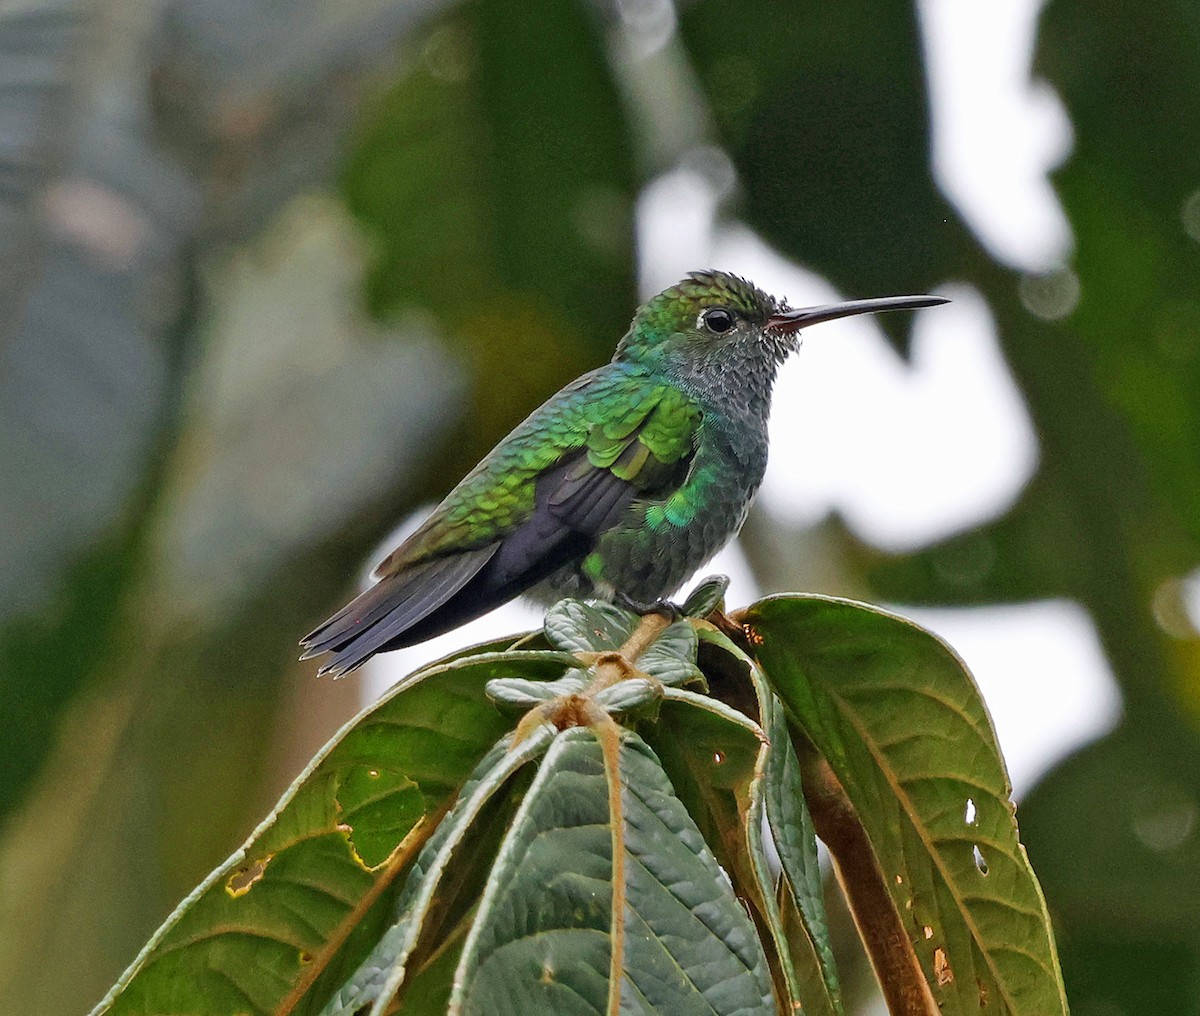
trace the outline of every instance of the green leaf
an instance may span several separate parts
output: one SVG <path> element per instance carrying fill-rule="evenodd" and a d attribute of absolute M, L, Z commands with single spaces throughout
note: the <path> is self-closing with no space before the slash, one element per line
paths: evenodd
<path fill-rule="evenodd" d="M 445 1016 L 452 988 L 453 978 L 461 953 L 463 938 L 459 935 L 445 943 L 439 952 L 432 959 L 427 966 L 415 974 L 413 982 L 404 995 L 402 1013 L 406 1016 Z"/>
<path fill-rule="evenodd" d="M 434 313 L 477 380 L 458 440 L 440 449 L 430 493 L 443 494 L 543 398 L 610 355 L 636 301 L 633 257 L 634 155 L 600 17 L 573 0 L 515 6 L 498 0 L 476 0 L 458 5 L 409 45 L 397 81 L 367 106 L 343 176 L 343 194 L 371 237 L 377 259 L 367 285 L 367 302 L 380 317 L 415 308 Z"/>
<path fill-rule="evenodd" d="M 138 572 L 150 519 L 149 500 L 163 473 L 155 447 L 170 434 L 182 386 L 177 352 L 188 287 L 181 283 L 194 193 L 165 167 L 148 137 L 152 130 L 131 107 L 118 114 L 111 103 L 87 101 L 99 77 L 112 87 L 95 58 L 105 45 L 105 28 L 81 31 L 89 17 L 86 5 L 72 0 L 34 4 L 5 5 L 0 12 L 0 63 L 6 68 L 0 146 L 0 371 L 0 531 L 6 550 L 0 577 L 0 696 L 0 820 L 20 804 L 56 740 L 56 724 L 77 692 L 103 667 L 121 631 L 121 605 Z M 110 213 L 98 229 L 80 231 L 81 209 L 104 205 Z M 5 950 L 0 950 L 0 982 L 9 982 Z"/>
<path fill-rule="evenodd" d="M 638 615 L 606 602 L 568 599 L 560 601 L 550 608 L 545 617 L 545 635 L 551 644 L 567 652 L 590 653 L 616 651 L 629 639 L 642 620 Z M 639 670 L 669 686 L 703 679 L 695 661 L 698 643 L 695 629 L 686 618 L 674 622 L 663 631 L 637 660 Z"/>
<path fill-rule="evenodd" d="M 524 709 L 550 701 L 562 695 L 575 694 L 583 690 L 588 682 L 587 672 L 575 667 L 562 677 L 554 681 L 541 682 L 518 678 L 506 678 L 489 681 L 486 687 L 486 694 L 500 705 L 515 706 Z"/>
<path fill-rule="evenodd" d="M 788 733 L 784 710 L 775 695 L 769 693 L 767 721 L 769 744 L 765 751 L 765 768 L 761 791 L 772 840 L 782 866 L 777 919 L 780 925 L 781 951 L 786 947 L 795 984 L 793 994 L 810 1016 L 823 1013 L 838 1014 L 843 1012 L 837 972 L 831 945 L 813 823 L 803 795 L 799 763 Z"/>
<path fill-rule="evenodd" d="M 727 575 L 713 575 L 707 577 L 697 584 L 689 594 L 682 606 L 681 611 L 685 616 L 703 618 L 719 607 L 724 598 L 730 581 Z"/>
<path fill-rule="evenodd" d="M 696 630 L 686 618 L 672 624 L 659 634 L 656 640 L 637 660 L 638 668 L 664 685 L 671 686 L 694 682 L 703 682 L 703 676 L 696 664 L 698 641 Z"/>
<path fill-rule="evenodd" d="M 656 681 L 640 678 L 629 678 L 603 689 L 596 693 L 593 700 L 611 713 L 619 713 L 637 709 L 662 699 L 664 691 L 663 686 Z"/>
<path fill-rule="evenodd" d="M 543 750 L 553 734 L 546 728 L 541 728 L 514 750 L 510 737 L 503 738 L 484 758 L 463 787 L 458 802 L 427 843 L 410 872 L 396 906 L 398 917 L 353 976 L 322 1010 L 322 1016 L 348 1016 L 372 1002 L 372 1014 L 382 1014 L 406 978 L 408 961 L 433 907 L 443 876 L 457 849 L 484 807 L 514 772 Z"/>
<path fill-rule="evenodd" d="M 756 657 L 793 722 L 823 755 L 842 784 L 868 834 L 899 913 L 909 919 L 910 938 L 934 995 L 945 1014 L 976 1013 L 986 1003 L 990 1011 L 1018 1016 L 1067 1012 L 1045 901 L 1018 839 L 1008 780 L 984 704 L 965 666 L 942 641 L 911 623 L 872 607 L 832 598 L 788 596 L 762 600 L 743 614 Z"/>
<path fill-rule="evenodd" d="M 690 693 L 675 692 L 662 703 L 657 723 L 642 724 L 640 732 L 657 756 L 679 797 L 722 867 L 736 880 L 744 858 L 742 813 L 761 744 L 757 723 L 713 699 Z M 712 703 L 721 710 L 707 708 Z"/>
<path fill-rule="evenodd" d="M 719 141 L 733 159 L 744 195 L 738 213 L 766 239 L 828 276 L 848 293 L 919 292 L 958 272 L 964 235 L 935 186 L 929 166 L 929 122 L 916 10 L 911 4 L 878 4 L 860 0 L 830 5 L 783 6 L 768 0 L 716 0 L 681 11 L 680 35 L 711 110 Z M 907 322 L 881 315 L 879 325 L 895 335 Z"/>
<path fill-rule="evenodd" d="M 799 769 L 781 706 L 757 665 L 723 634 L 705 628 L 705 643 L 719 647 L 744 670 L 745 679 L 752 685 L 763 727 L 755 726 L 753 743 L 730 755 L 738 733 L 726 719 L 719 734 L 712 719 L 705 721 L 710 730 L 708 737 L 693 729 L 699 717 L 676 717 L 676 727 L 663 733 L 664 739 L 677 739 L 676 751 L 688 759 L 686 769 L 694 771 L 705 784 L 708 765 L 717 764 L 726 781 L 736 776 L 734 801 L 723 801 L 707 786 L 702 797 L 717 827 L 716 842 L 737 844 L 723 862 L 742 895 L 753 901 L 771 936 L 789 1003 L 813 1016 L 842 1013 L 838 980 L 830 943 L 816 848 L 816 837 L 799 782 Z M 769 832 L 782 866 L 782 878 L 775 877 L 763 834 Z M 724 807 L 714 812 L 713 803 L 724 803 Z"/>
<path fill-rule="evenodd" d="M 566 652 L 577 653 L 616 651 L 628 640 L 637 624 L 637 616 L 606 602 L 565 599 L 554 604 L 546 613 L 544 624 L 546 637 L 550 644 Z"/>
<path fill-rule="evenodd" d="M 462 953 L 450 1013 L 536 1012 L 577 1013 L 615 1012 L 609 997 L 610 944 L 614 937 L 612 902 L 613 839 L 608 812 L 608 789 L 600 747 L 588 730 L 576 728 L 561 734 L 550 748 L 502 846 L 479 911 Z M 622 1011 L 671 1014 L 774 1013 L 766 960 L 750 920 L 722 878 L 713 857 L 648 747 L 636 736 L 627 734 L 619 752 L 625 832 L 626 907 L 622 916 L 625 968 L 620 987 Z"/>
<path fill-rule="evenodd" d="M 1043 778 L 1020 806 L 1022 834 L 1052 907 L 1065 980 L 1075 1012 L 1120 1012 L 1136 1016 L 1200 1012 L 1200 982 L 1196 977 L 1200 930 L 1195 917 L 1200 910 L 1200 837 L 1197 830 L 1198 802 L 1187 772 L 1182 771 L 1127 723 L 1060 763 Z"/>
<path fill-rule="evenodd" d="M 351 935 L 365 914 L 405 870 L 477 763 L 508 726 L 482 691 L 488 678 L 514 673 L 551 677 L 563 670 L 559 654 L 498 653 L 446 663 L 422 670 L 420 683 L 400 685 L 344 727 L 314 759 L 248 841 L 177 907 L 94 1013 L 185 1011 L 267 1014 L 300 1000 L 317 979 L 343 981 L 373 943 Z"/>
<path fill-rule="evenodd" d="M 758 725 L 744 716 L 742 724 L 703 705 L 701 695 L 684 700 L 670 699 L 663 706 L 659 723 L 645 726 L 644 735 L 659 757 L 680 798 L 733 883 L 736 893 L 754 909 L 778 991 L 791 1004 L 798 1004 L 802 996 L 776 901 L 776 887 L 764 846 L 762 804 L 762 763 L 768 747 Z M 830 1011 L 815 1006 L 805 1010 L 816 1014 Z"/>

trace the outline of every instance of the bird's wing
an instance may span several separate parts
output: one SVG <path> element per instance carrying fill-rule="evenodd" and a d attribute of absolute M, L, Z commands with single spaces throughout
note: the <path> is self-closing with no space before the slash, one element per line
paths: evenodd
<path fill-rule="evenodd" d="M 533 510 L 503 540 L 488 569 L 489 579 L 510 596 L 530 587 L 568 562 L 582 560 L 602 534 L 620 523 L 635 499 L 657 496 L 677 488 L 687 473 L 701 419 L 698 407 L 674 387 L 656 384 L 644 399 L 628 401 L 633 407 L 627 414 L 592 425 L 582 446 L 568 451 L 534 480 Z"/>
<path fill-rule="evenodd" d="M 571 530 L 592 538 L 612 524 L 615 516 L 634 497 L 658 491 L 682 474 L 694 449 L 701 414 L 694 401 L 674 387 L 646 376 L 614 372 L 611 366 L 586 374 L 535 411 L 504 440 L 441 502 L 424 524 L 374 570 L 377 577 L 399 574 L 421 561 L 488 547 L 506 539 L 543 514 Z"/>
<path fill-rule="evenodd" d="M 700 419 L 699 408 L 675 387 L 644 377 L 600 369 L 578 380 L 531 415 L 451 492 L 427 521 L 377 568 L 380 581 L 304 639 L 307 656 L 334 653 L 321 670 L 345 674 L 382 649 L 415 643 L 477 616 L 527 589 L 567 562 L 584 557 L 599 534 L 616 524 L 635 498 L 656 494 L 679 484 L 693 452 Z"/>

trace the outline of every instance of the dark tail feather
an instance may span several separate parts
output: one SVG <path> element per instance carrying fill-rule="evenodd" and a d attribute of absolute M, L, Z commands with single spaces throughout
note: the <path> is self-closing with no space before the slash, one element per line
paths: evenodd
<path fill-rule="evenodd" d="M 583 559 L 599 534 L 617 522 L 634 497 L 634 487 L 607 470 L 590 467 L 582 452 L 552 470 L 538 482 L 534 512 L 523 522 L 492 545 L 418 563 L 389 574 L 303 639 L 304 659 L 327 653 L 333 654 L 318 671 L 340 676 L 355 669 L 377 652 L 400 648 L 426 640 L 477 617 L 526 590 L 570 562 Z"/>
<path fill-rule="evenodd" d="M 333 654 L 317 673 L 341 676 L 360 666 L 389 643 L 388 649 L 404 645 L 403 636 L 444 605 L 472 579 L 494 555 L 498 545 L 426 562 L 383 578 L 303 639 L 304 660 L 327 652 Z M 413 643 L 431 636 L 413 637 Z"/>

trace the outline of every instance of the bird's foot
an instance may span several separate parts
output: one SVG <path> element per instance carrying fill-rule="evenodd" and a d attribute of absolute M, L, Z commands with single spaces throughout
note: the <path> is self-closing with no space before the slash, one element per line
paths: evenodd
<path fill-rule="evenodd" d="M 635 599 L 618 590 L 614 596 L 614 601 L 617 606 L 643 616 L 649 614 L 658 614 L 666 619 L 669 623 L 673 623 L 684 616 L 682 608 L 672 601 L 662 598 L 647 603 Z"/>

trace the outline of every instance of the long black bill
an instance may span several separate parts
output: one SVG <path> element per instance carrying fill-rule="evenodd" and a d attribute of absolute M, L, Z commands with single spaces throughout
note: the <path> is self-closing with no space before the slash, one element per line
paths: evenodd
<path fill-rule="evenodd" d="M 850 316 L 896 310 L 909 310 L 933 307 L 950 302 L 947 298 L 925 295 L 915 296 L 901 296 L 867 299 L 786 311 L 773 315 L 767 319 L 766 328 L 779 334 L 791 334 L 808 326 Z"/>

